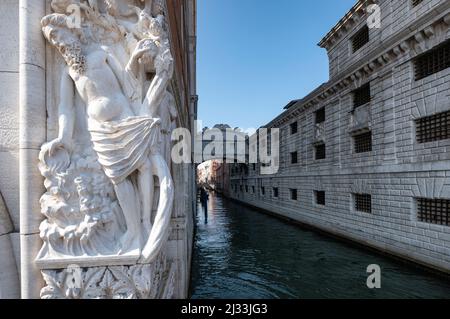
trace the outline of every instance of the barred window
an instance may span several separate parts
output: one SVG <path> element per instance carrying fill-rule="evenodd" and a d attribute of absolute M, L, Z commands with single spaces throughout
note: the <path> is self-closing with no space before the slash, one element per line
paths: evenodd
<path fill-rule="evenodd" d="M 320 205 L 324 205 L 326 204 L 325 197 L 325 191 L 315 191 L 315 196 L 316 204 Z"/>
<path fill-rule="evenodd" d="M 296 134 L 298 131 L 298 122 L 294 122 L 290 124 L 290 131 L 291 135 Z"/>
<path fill-rule="evenodd" d="M 412 0 L 412 3 L 413 7 L 414 7 L 421 3 L 423 0 Z"/>
<path fill-rule="evenodd" d="M 326 145 L 323 143 L 322 143 L 315 146 L 315 159 L 318 160 L 325 159 L 326 157 Z"/>
<path fill-rule="evenodd" d="M 357 135 L 354 136 L 354 147 L 355 153 L 363 153 L 372 151 L 372 134 L 371 132 L 368 132 Z"/>
<path fill-rule="evenodd" d="M 322 108 L 315 112 L 315 123 L 318 124 L 325 122 L 326 118 L 325 107 Z"/>
<path fill-rule="evenodd" d="M 422 222 L 439 225 L 450 226 L 450 200 L 446 199 L 437 199 L 421 198 L 417 198 L 417 206 L 418 220 Z"/>
<path fill-rule="evenodd" d="M 440 45 L 432 49 L 417 57 L 414 62 L 415 68 L 415 80 L 419 80 L 441 71 L 450 67 L 450 40 L 448 40 Z"/>
<path fill-rule="evenodd" d="M 261 187 L 261 195 L 265 195 L 265 187 Z"/>
<path fill-rule="evenodd" d="M 369 42 L 369 29 L 367 25 L 366 25 L 353 36 L 352 41 L 353 52 L 355 52 L 357 51 L 364 46 Z"/>
<path fill-rule="evenodd" d="M 365 104 L 370 102 L 371 100 L 371 93 L 370 82 L 353 91 L 353 105 L 354 109 Z"/>
<path fill-rule="evenodd" d="M 354 202 L 355 210 L 361 212 L 370 213 L 372 212 L 371 195 L 369 194 L 354 194 Z"/>
<path fill-rule="evenodd" d="M 416 125 L 416 136 L 418 143 L 424 143 L 441 140 L 448 139 L 450 138 L 450 111 L 446 111 L 441 113 L 426 117 L 420 118 L 415 121 Z"/>
<path fill-rule="evenodd" d="M 273 190 L 273 197 L 278 198 L 279 194 L 279 189 L 276 187 L 274 187 Z"/>
<path fill-rule="evenodd" d="M 297 200 L 297 189 L 290 189 L 290 194 L 291 200 Z"/>
<path fill-rule="evenodd" d="M 297 164 L 298 162 L 298 152 L 292 152 L 291 154 L 290 152 L 291 160 L 291 164 Z"/>

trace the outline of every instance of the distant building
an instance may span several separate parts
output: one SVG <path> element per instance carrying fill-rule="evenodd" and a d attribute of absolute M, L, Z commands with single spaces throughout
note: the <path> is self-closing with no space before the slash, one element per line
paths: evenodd
<path fill-rule="evenodd" d="M 280 128 L 280 171 L 275 175 L 260 175 L 260 164 L 231 164 L 230 194 L 232 198 L 317 228 L 450 273 L 450 12 L 450 0 L 399 1 L 381 0 L 376 2 L 381 8 L 381 28 L 368 28 L 366 8 L 372 1 L 359 1 L 318 44 L 328 52 L 330 64 L 330 80 L 302 99 L 290 102 L 284 112 L 267 124 L 266 128 Z"/>

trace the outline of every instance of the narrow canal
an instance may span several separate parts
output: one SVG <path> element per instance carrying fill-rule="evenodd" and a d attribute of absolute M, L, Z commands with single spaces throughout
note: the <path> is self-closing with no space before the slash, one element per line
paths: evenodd
<path fill-rule="evenodd" d="M 197 229 L 193 260 L 191 289 L 192 299 L 210 298 L 263 298 L 450 298 L 450 282 L 447 278 L 372 252 L 299 227 L 251 209 L 211 193 L 210 194 L 207 214 L 199 202 L 197 208 Z M 366 283 L 367 278 L 366 267 L 374 263 L 381 267 L 381 289 L 368 289 Z"/>

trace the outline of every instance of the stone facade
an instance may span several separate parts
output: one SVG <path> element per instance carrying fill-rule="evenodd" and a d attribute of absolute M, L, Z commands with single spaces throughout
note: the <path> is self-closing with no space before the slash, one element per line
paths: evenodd
<path fill-rule="evenodd" d="M 448 42 L 450 38 L 450 2 L 446 0 L 424 0 L 416 4 L 411 1 L 380 0 L 376 1 L 359 1 L 343 19 L 326 36 L 319 45 L 327 50 L 330 62 L 330 80 L 302 99 L 291 102 L 284 112 L 264 127 L 280 129 L 280 171 L 274 175 L 260 175 L 260 165 L 249 164 L 246 171 L 231 168 L 230 194 L 234 199 L 325 231 L 431 267 L 450 272 L 450 228 L 448 223 L 449 208 L 445 206 L 450 198 L 450 136 L 419 143 L 417 120 L 450 111 L 450 71 L 448 60 Z M 441 44 L 447 44 L 447 61 L 436 72 L 419 79 L 417 71 L 419 59 Z M 444 207 L 440 213 L 448 222 L 428 222 L 419 217 L 419 199 L 444 201 Z M 355 42 L 370 18 L 366 8 L 375 2 L 381 10 L 381 28 L 368 28 L 368 43 L 360 39 L 361 48 Z M 371 89 L 363 88 L 368 82 Z M 448 124 L 441 122 L 441 128 Z"/>
<path fill-rule="evenodd" d="M 0 87 L 2 120 L 0 120 L 0 170 L 2 177 L 0 184 L 0 298 L 76 298 L 72 291 L 63 285 L 66 274 L 62 271 L 71 259 L 59 256 L 45 260 L 46 255 L 38 255 L 39 251 L 45 252 L 42 240 L 50 229 L 43 227 L 44 207 L 55 205 L 45 197 L 55 191 L 48 188 L 49 182 L 62 167 L 48 171 L 43 167 L 53 160 L 60 161 L 58 153 L 53 157 L 45 155 L 44 143 L 55 140 L 61 127 L 58 110 L 63 90 L 58 89 L 62 81 L 61 73 L 65 65 L 58 52 L 48 40 L 57 33 L 48 33 L 41 28 L 53 24 L 61 28 L 61 16 L 68 14 L 64 9 L 69 5 L 81 3 L 76 0 L 22 0 L 18 1 L 3 1 L 0 5 L 3 30 L 0 34 L 3 47 L 0 53 L 3 62 L 0 71 Z M 169 207 L 169 231 L 162 250 L 157 259 L 150 263 L 125 261 L 124 254 L 118 251 L 117 256 L 86 255 L 80 259 L 75 253 L 74 263 L 81 262 L 82 272 L 81 282 L 93 284 L 96 290 L 88 292 L 83 288 L 81 297 L 113 298 L 182 298 L 187 296 L 188 290 L 193 232 L 193 220 L 195 204 L 195 182 L 193 165 L 184 164 L 169 166 L 172 183 L 163 187 L 161 176 L 155 187 L 155 195 L 167 191 L 167 199 L 173 190 L 173 209 Z M 169 125 L 169 129 L 161 129 L 161 135 L 170 134 L 170 130 L 176 127 L 182 127 L 193 130 L 197 107 L 196 86 L 196 1 L 175 1 L 150 0 L 142 1 L 126 0 L 110 1 L 90 1 L 84 4 L 83 10 L 90 13 L 83 17 L 83 27 L 89 31 L 91 26 L 103 28 L 110 22 L 125 21 L 122 30 L 132 27 L 134 17 L 152 20 L 152 28 L 159 23 L 167 30 L 167 42 L 163 36 L 151 40 L 161 49 L 153 60 L 165 61 L 157 67 L 174 66 L 164 91 L 173 94 L 173 107 L 177 115 Z M 77 184 L 82 208 L 82 196 L 93 208 L 95 199 L 102 191 L 109 199 L 108 187 L 91 191 Z M 79 177 L 92 177 L 94 189 L 104 175 L 100 169 L 94 174 L 83 172 Z M 84 164 L 90 170 L 95 170 L 86 157 L 80 161 L 71 155 L 72 165 L 81 168 Z M 133 12 L 121 15 L 128 5 L 135 5 L 147 14 L 137 15 Z M 122 287 L 121 275 L 134 278 L 129 287 Z M 54 12 L 61 14 L 58 19 L 41 21 L 44 16 L 48 16 Z M 82 139 L 83 135 L 79 132 L 81 120 L 77 117 L 76 138 Z M 152 154 L 164 156 L 165 146 L 160 150 L 152 150 Z M 115 287 L 123 292 L 113 295 L 105 294 Z M 104 198 L 109 214 L 116 209 Z M 89 35 L 94 39 L 114 35 L 104 34 Z M 77 94 L 76 106 L 81 104 Z M 168 140 L 161 138 L 163 146 Z M 154 33 L 142 37 L 154 37 Z M 136 30 L 135 37 L 141 39 Z M 53 222 L 60 217 L 52 217 Z M 123 294 L 124 289 L 128 289 L 127 294 Z M 44 184 L 49 192 L 45 193 Z M 159 202 L 165 198 L 162 194 Z"/>

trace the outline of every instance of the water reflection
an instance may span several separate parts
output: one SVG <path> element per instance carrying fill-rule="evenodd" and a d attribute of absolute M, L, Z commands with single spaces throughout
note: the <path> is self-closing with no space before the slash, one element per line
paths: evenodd
<path fill-rule="evenodd" d="M 450 298 L 450 282 L 448 278 L 435 275 L 374 253 L 369 252 L 287 223 L 227 200 L 214 194 L 210 194 L 207 211 L 198 203 L 196 240 L 194 254 L 191 289 L 193 298 L 383 298 Z M 367 274 L 366 269 L 369 264 L 379 264 L 382 270 L 382 288 L 378 290 L 369 290 L 366 285 Z"/>

